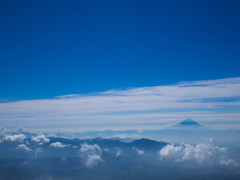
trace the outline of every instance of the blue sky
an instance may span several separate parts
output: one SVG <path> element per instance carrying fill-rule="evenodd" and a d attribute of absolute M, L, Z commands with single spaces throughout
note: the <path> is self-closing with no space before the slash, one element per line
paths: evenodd
<path fill-rule="evenodd" d="M 182 81 L 187 82 L 205 80 L 214 80 L 228 78 L 240 77 L 240 52 L 240 15 L 239 11 L 240 1 L 123 1 L 12 1 L 0 1 L 0 19 L 1 23 L 0 34 L 0 96 L 1 106 L 15 109 L 11 106 L 7 106 L 7 102 L 18 102 L 22 100 L 28 100 L 34 102 L 38 99 L 47 100 L 53 100 L 58 96 L 75 94 L 79 95 L 94 96 L 115 89 L 122 91 L 131 88 L 145 87 L 152 88 L 156 86 L 166 87 L 175 86 Z M 220 113 L 224 112 L 239 113 L 239 106 L 224 106 L 224 108 L 215 108 L 214 112 Z M 238 100 L 239 94 L 230 94 L 231 102 Z M 12 120 L 10 124 L 0 123 L 7 126 L 16 124 Z M 187 111 L 174 108 L 173 112 Z M 25 114 L 27 118 L 29 114 L 24 110 L 20 112 Z M 2 119 L 7 110 L 5 112 L 1 111 Z M 224 98 L 224 101 L 229 101 L 224 96 L 219 98 Z M 162 112 L 161 108 L 157 108 L 158 112 Z M 15 115 L 12 119 L 19 117 Z"/>
<path fill-rule="evenodd" d="M 239 52 L 240 46 L 240 15 L 239 10 L 240 2 L 236 1 L 166 1 L 74 1 L 70 2 L 64 1 L 1 1 L 0 10 L 1 25 L 0 32 L 0 59 L 1 63 L 0 70 L 0 98 L 12 100 L 28 99 L 51 98 L 59 95 L 84 93 L 104 91 L 109 89 L 173 84 L 183 80 L 187 81 L 198 80 L 214 79 L 240 76 L 239 65 L 240 56 Z"/>

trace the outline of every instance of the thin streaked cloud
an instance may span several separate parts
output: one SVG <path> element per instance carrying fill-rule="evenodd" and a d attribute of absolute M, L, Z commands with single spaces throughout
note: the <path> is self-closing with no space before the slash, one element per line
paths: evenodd
<path fill-rule="evenodd" d="M 124 90 L 113 90 L 92 94 L 73 94 L 55 97 L 51 99 L 31 100 L 26 100 L 11 102 L 4 102 L 0 103 L 0 125 L 9 126 L 20 121 L 26 126 L 31 125 L 42 126 L 52 124 L 57 126 L 66 122 L 70 125 L 75 125 L 88 124 L 94 126 L 97 124 L 106 124 L 122 123 L 123 125 L 130 121 L 137 124 L 156 121 L 166 123 L 165 121 L 171 123 L 184 118 L 191 118 L 200 119 L 204 122 L 209 123 L 212 121 L 230 121 L 239 122 L 240 96 L 240 77 L 228 78 L 222 79 L 201 81 L 183 82 L 173 85 L 159 86 L 136 88 L 132 88 Z M 217 109 L 225 110 L 226 112 L 218 113 Z"/>

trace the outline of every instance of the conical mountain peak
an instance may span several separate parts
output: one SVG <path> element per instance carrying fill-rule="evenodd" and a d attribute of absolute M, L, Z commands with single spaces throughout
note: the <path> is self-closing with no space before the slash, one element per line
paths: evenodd
<path fill-rule="evenodd" d="M 179 123 L 179 125 L 184 126 L 202 126 L 200 124 L 195 121 L 194 121 L 191 119 L 187 119 Z"/>

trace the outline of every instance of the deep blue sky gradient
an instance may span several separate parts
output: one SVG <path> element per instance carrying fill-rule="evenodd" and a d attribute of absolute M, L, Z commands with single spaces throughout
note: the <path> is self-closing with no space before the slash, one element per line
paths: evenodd
<path fill-rule="evenodd" d="M 69 94 L 78 94 L 103 91 L 110 89 L 174 84 L 183 80 L 187 81 L 223 78 L 240 76 L 240 1 L 161 1 L 70 1 L 15 1 L 5 0 L 0 2 L 0 101 L 13 100 L 51 98 L 55 96 Z"/>

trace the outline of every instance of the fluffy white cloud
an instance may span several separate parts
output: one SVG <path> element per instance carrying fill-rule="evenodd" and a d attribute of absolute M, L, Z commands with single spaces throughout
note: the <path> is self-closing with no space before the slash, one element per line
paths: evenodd
<path fill-rule="evenodd" d="M 92 145 L 89 145 L 85 143 L 83 144 L 81 144 L 80 152 L 85 153 L 83 152 L 92 153 L 94 154 L 97 153 L 101 154 L 102 152 L 100 147 L 96 144 Z"/>
<path fill-rule="evenodd" d="M 56 143 L 51 143 L 50 146 L 56 148 L 63 148 L 68 146 L 69 145 L 65 145 L 60 142 L 54 142 Z"/>
<path fill-rule="evenodd" d="M 39 143 L 39 145 L 43 144 L 44 143 L 48 143 L 51 141 L 47 138 L 46 137 L 46 136 L 42 134 L 35 137 L 32 137 L 31 140 L 35 142 Z"/>
<path fill-rule="evenodd" d="M 135 147 L 133 147 L 134 151 L 135 149 L 136 151 L 139 156 L 144 154 L 146 152 L 143 150 L 141 150 Z"/>
<path fill-rule="evenodd" d="M 2 139 L 6 141 L 17 142 L 23 142 L 27 137 L 25 135 L 21 134 L 16 134 L 18 135 L 7 135 Z"/>
<path fill-rule="evenodd" d="M 17 149 L 24 150 L 28 152 L 32 150 L 29 148 L 24 144 L 19 144 L 17 147 Z"/>
<path fill-rule="evenodd" d="M 102 151 L 100 147 L 96 144 L 92 145 L 89 145 L 85 143 L 83 144 L 82 144 L 80 149 L 79 150 L 80 155 L 82 159 L 83 159 L 85 163 L 84 164 L 85 166 L 91 168 L 97 165 L 101 162 L 103 161 L 101 155 L 102 155 Z"/>
<path fill-rule="evenodd" d="M 224 147 L 219 147 L 215 145 L 211 142 L 212 143 L 201 143 L 194 146 L 189 144 L 185 144 L 176 146 L 172 144 L 169 144 L 162 148 L 159 152 L 160 159 L 169 159 L 180 162 L 185 161 L 192 161 L 200 163 L 213 162 L 217 162 L 218 164 L 233 165 L 237 165 L 237 163 L 228 156 L 228 149 Z"/>
<path fill-rule="evenodd" d="M 100 155 L 89 155 L 85 163 L 85 166 L 88 167 L 93 167 L 99 164 L 100 161 L 101 163 L 102 159 Z"/>

